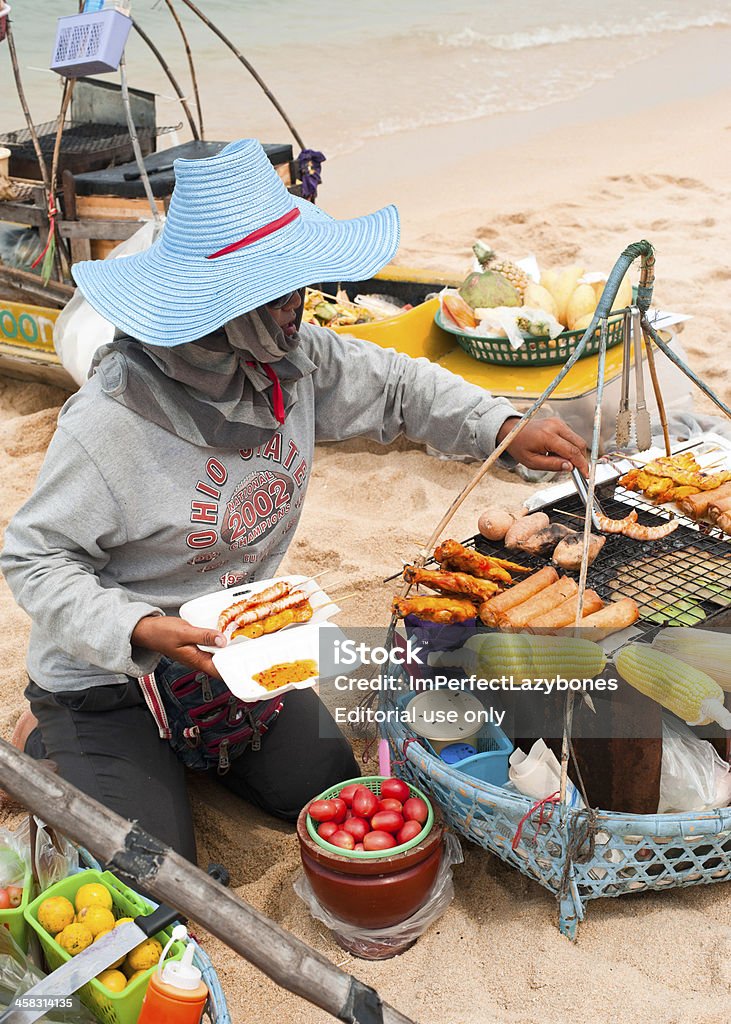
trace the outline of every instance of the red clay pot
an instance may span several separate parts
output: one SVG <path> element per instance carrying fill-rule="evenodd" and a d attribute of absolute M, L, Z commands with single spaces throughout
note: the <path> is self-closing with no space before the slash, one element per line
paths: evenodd
<path fill-rule="evenodd" d="M 305 873 L 320 904 L 343 921 L 367 929 L 385 928 L 406 920 L 424 904 L 432 888 L 441 861 L 444 829 L 436 823 L 424 841 L 404 853 L 363 860 L 344 856 L 324 850 L 309 837 L 306 825 L 306 809 L 298 817 L 297 828 L 302 862 Z"/>

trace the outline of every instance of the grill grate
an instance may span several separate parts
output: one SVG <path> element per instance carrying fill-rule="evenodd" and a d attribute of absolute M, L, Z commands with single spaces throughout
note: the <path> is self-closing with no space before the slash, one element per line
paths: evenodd
<path fill-rule="evenodd" d="M 110 152 L 130 147 L 130 137 L 126 126 L 65 122 L 60 152 L 65 155 Z M 25 128 L 0 135 L 0 144 L 10 147 L 17 158 L 36 158 L 29 129 Z M 51 121 L 34 126 L 44 155 L 51 156 L 55 145 L 57 126 L 57 122 Z M 157 128 L 154 134 L 158 135 L 173 131 L 177 126 Z M 138 134 L 151 137 L 153 133 L 148 130 L 141 130 Z"/>
<path fill-rule="evenodd" d="M 710 620 L 731 606 L 731 544 L 718 529 L 700 530 L 689 520 L 678 516 L 682 525 L 670 535 L 657 541 L 641 542 L 619 535 L 604 535 L 607 541 L 587 574 L 587 587 L 596 591 L 605 602 L 629 596 L 636 601 L 640 610 L 640 618 L 634 627 L 648 637 L 662 625 L 693 625 Z M 645 525 L 658 525 L 668 519 L 632 493 L 630 504 L 619 499 L 627 497 L 627 492 L 612 483 L 596 491 L 606 516 L 622 519 L 634 508 L 638 513 L 638 521 Z M 485 554 L 508 559 L 537 570 L 549 562 L 547 556 L 524 556 L 478 534 L 462 543 Z M 569 496 L 541 508 L 553 521 L 571 525 L 572 520 L 560 512 L 574 513 L 583 520 L 584 508 L 578 495 Z M 578 519 L 573 521 L 578 532 L 582 530 L 583 523 Z M 580 574 L 562 571 L 578 580 Z M 432 566 L 437 564 L 432 557 L 425 565 Z"/>

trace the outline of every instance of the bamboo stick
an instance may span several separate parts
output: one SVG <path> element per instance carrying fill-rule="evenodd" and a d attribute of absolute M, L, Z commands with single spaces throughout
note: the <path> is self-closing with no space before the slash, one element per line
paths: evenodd
<path fill-rule="evenodd" d="M 11 795 L 71 839 L 85 846 L 112 870 L 132 878 L 158 900 L 172 906 L 199 923 L 277 983 L 343 1021 L 394 1024 L 414 1024 L 409 1018 L 381 1000 L 377 992 L 343 971 L 197 868 L 134 824 L 110 810 L 6 743 L 0 740 L 0 783 Z"/>
<path fill-rule="evenodd" d="M 46 198 L 47 204 L 50 194 L 50 181 L 48 171 L 25 95 L 14 41 L 11 16 L 7 14 L 6 19 L 7 23 L 6 38 L 8 44 L 15 81 L 16 89 L 39 165 L 43 183 L 46 191 Z"/>
<path fill-rule="evenodd" d="M 204 140 L 204 130 L 202 109 L 199 92 L 198 83 L 192 52 L 186 32 L 181 20 L 174 7 L 172 0 L 165 0 L 166 4 L 171 15 L 177 26 L 183 41 L 190 71 L 196 104 L 200 135 L 200 139 Z"/>
<path fill-rule="evenodd" d="M 137 21 L 133 20 L 133 27 L 138 34 L 143 40 L 156 58 L 174 89 L 183 108 L 191 130 L 194 140 L 199 141 L 200 135 L 197 127 L 184 94 L 173 73 L 162 54 L 150 37 L 146 34 Z"/>
<path fill-rule="evenodd" d="M 189 9 L 194 12 L 219 39 L 227 46 L 250 73 L 283 119 L 295 139 L 302 150 L 306 148 L 304 142 L 281 105 L 253 66 L 217 26 L 190 0 L 181 0 Z"/>
<path fill-rule="evenodd" d="M 121 91 L 126 120 L 136 162 L 147 200 L 151 209 L 155 230 L 161 226 L 162 221 L 151 186 L 138 138 L 131 107 L 126 70 L 126 60 L 123 53 L 119 66 Z"/>

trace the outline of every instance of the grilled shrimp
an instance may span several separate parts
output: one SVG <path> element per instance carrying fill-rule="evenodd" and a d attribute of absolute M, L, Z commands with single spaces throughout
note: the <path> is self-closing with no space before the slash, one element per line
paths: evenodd
<path fill-rule="evenodd" d="M 616 520 L 597 512 L 597 518 L 601 531 L 606 533 L 621 534 L 627 535 L 626 531 L 631 525 L 636 523 L 638 517 L 636 511 L 632 510 L 624 519 Z"/>
<path fill-rule="evenodd" d="M 657 526 L 645 526 L 639 523 L 630 523 L 623 531 L 623 535 L 635 540 L 646 541 L 661 539 L 675 531 L 680 524 L 677 520 L 671 520 Z"/>

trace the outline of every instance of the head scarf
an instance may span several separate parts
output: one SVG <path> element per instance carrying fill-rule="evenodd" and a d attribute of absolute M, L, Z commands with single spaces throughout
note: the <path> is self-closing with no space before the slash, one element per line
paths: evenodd
<path fill-rule="evenodd" d="M 198 340 L 169 348 L 144 344 L 123 334 L 97 352 L 92 369 L 99 377 L 103 391 L 119 403 L 166 430 L 198 446 L 214 448 L 253 448 L 265 443 L 281 425 L 282 412 L 285 417 L 298 402 L 298 382 L 313 372 L 315 365 L 299 348 L 299 333 L 288 338 L 264 307 L 237 317 L 221 329 Z M 278 419 L 274 398 L 281 387 L 281 411 Z"/>

